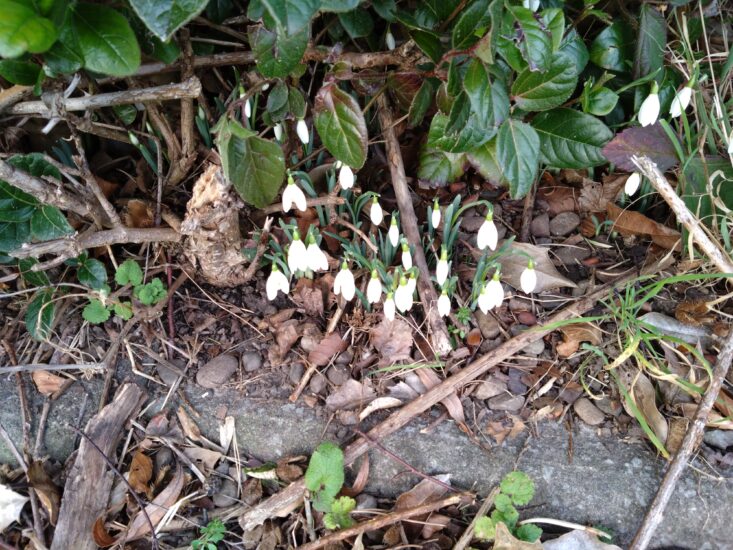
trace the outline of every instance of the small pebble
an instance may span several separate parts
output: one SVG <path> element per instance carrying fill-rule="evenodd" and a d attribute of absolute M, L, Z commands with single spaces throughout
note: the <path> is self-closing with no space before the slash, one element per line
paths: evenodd
<path fill-rule="evenodd" d="M 208 362 L 198 370 L 196 377 L 196 381 L 201 387 L 212 389 L 217 389 L 226 383 L 238 368 L 238 361 L 235 356 L 228 354 L 223 354 L 216 357 Z"/>
<path fill-rule="evenodd" d="M 534 218 L 531 223 L 530 228 L 531 234 L 536 237 L 550 237 L 550 223 L 549 216 L 546 212 Z"/>
<path fill-rule="evenodd" d="M 334 366 L 329 369 L 327 373 L 327 377 L 330 382 L 335 385 L 339 386 L 343 384 L 351 378 L 349 369 L 343 366 Z"/>
<path fill-rule="evenodd" d="M 475 398 L 483 400 L 492 398 L 498 395 L 505 393 L 507 389 L 507 385 L 504 381 L 496 379 L 495 377 L 490 377 L 488 380 L 481 381 L 473 395 Z"/>
<path fill-rule="evenodd" d="M 356 508 L 360 510 L 369 509 L 376 509 L 378 505 L 377 500 L 374 496 L 365 493 L 361 493 L 355 499 L 357 504 Z"/>
<path fill-rule="evenodd" d="M 302 363 L 295 363 L 291 365 L 289 372 L 289 378 L 291 382 L 295 385 L 299 384 L 304 372 L 304 367 Z"/>
<path fill-rule="evenodd" d="M 522 396 L 513 396 L 507 393 L 490 398 L 488 401 L 489 408 L 493 410 L 513 412 L 516 413 L 523 407 L 525 400 Z"/>
<path fill-rule="evenodd" d="M 582 397 L 577 399 L 573 405 L 576 414 L 587 424 L 594 426 L 602 423 L 605 419 L 605 414 L 586 397 Z"/>
<path fill-rule="evenodd" d="M 543 352 L 545 348 L 545 344 L 544 340 L 540 339 L 526 345 L 521 351 L 525 355 L 534 356 L 538 356 Z"/>
<path fill-rule="evenodd" d="M 574 212 L 562 212 L 553 218 L 549 223 L 550 233 L 554 236 L 564 236 L 568 235 L 578 227 L 580 223 L 580 217 Z"/>
<path fill-rule="evenodd" d="M 263 361 L 261 354 L 255 351 L 247 351 L 242 356 L 242 361 L 243 367 L 246 372 L 252 372 L 256 371 L 262 367 Z"/>
<path fill-rule="evenodd" d="M 225 479 L 221 485 L 220 491 L 213 495 L 212 499 L 216 507 L 225 507 L 237 504 L 237 492 L 238 488 L 236 483 L 230 479 Z"/>
<path fill-rule="evenodd" d="M 314 394 L 321 394 L 325 389 L 327 381 L 326 377 L 320 373 L 315 373 L 312 377 L 309 384 L 309 390 Z"/>
<path fill-rule="evenodd" d="M 508 372 L 509 379 L 507 383 L 507 386 L 510 392 L 516 395 L 523 395 L 527 391 L 528 387 L 521 380 L 523 373 L 521 370 L 510 368 Z"/>

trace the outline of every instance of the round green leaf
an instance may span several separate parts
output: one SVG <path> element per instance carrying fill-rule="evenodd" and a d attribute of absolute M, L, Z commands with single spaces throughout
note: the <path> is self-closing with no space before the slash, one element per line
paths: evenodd
<path fill-rule="evenodd" d="M 581 102 L 584 112 L 598 116 L 604 116 L 611 112 L 615 107 L 619 98 L 618 94 L 606 87 L 602 87 L 583 94 L 581 98 Z"/>
<path fill-rule="evenodd" d="M 562 104 L 568 99 L 576 87 L 577 79 L 574 60 L 560 52 L 554 56 L 548 71 L 543 73 L 527 69 L 518 75 L 511 89 L 513 98 L 518 106 L 525 111 L 538 111 L 549 110 Z"/>
<path fill-rule="evenodd" d="M 74 8 L 73 25 L 81 54 L 84 59 L 85 68 L 95 72 L 117 76 L 126 76 L 135 72 L 140 64 L 140 49 L 135 35 L 126 19 L 114 9 L 101 5 L 86 3 L 80 3 Z"/>
<path fill-rule="evenodd" d="M 0 0 L 0 56 L 10 58 L 19 56 L 26 52 L 41 53 L 49 49 L 56 40 L 56 29 L 50 20 L 39 16 L 31 6 L 30 2 L 7 0 Z"/>
<path fill-rule="evenodd" d="M 631 57 L 631 50 L 633 39 L 630 28 L 626 23 L 621 22 L 617 22 L 603 30 L 596 38 L 591 45 L 590 58 L 592 62 L 601 67 L 610 70 L 621 72 L 627 68 L 626 63 Z"/>
<path fill-rule="evenodd" d="M 561 168 L 574 168 L 579 169 L 599 165 L 607 162 L 601 148 L 613 137 L 613 133 L 605 124 L 595 117 L 581 112 L 566 108 L 561 108 L 539 114 L 531 123 L 540 138 L 542 160 L 547 164 Z"/>
<path fill-rule="evenodd" d="M 203 11 L 209 0 L 128 0 L 138 16 L 152 33 L 164 42 L 168 41 L 174 32 Z"/>
<path fill-rule="evenodd" d="M 517 199 L 524 197 L 533 183 L 538 172 L 540 141 L 536 131 L 529 125 L 520 121 L 510 118 L 503 123 L 497 134 L 497 158 L 499 166 L 503 167 L 505 177 L 508 183 L 512 198 Z"/>
<path fill-rule="evenodd" d="M 309 29 L 307 26 L 296 34 L 286 35 L 282 31 L 272 32 L 262 27 L 255 27 L 250 29 L 249 34 L 250 43 L 254 54 L 259 72 L 267 78 L 283 78 L 289 75 L 301 60 L 307 46 L 309 37 Z"/>
<path fill-rule="evenodd" d="M 368 137 L 366 123 L 360 107 L 353 97 L 339 88 L 334 82 L 325 85 L 319 90 L 314 103 L 314 124 L 323 143 L 330 153 L 338 160 L 355 169 L 361 168 L 366 160 Z"/>
<path fill-rule="evenodd" d="M 11 83 L 28 86 L 34 85 L 37 81 L 40 71 L 40 66 L 31 62 L 11 59 L 0 60 L 0 75 Z"/>

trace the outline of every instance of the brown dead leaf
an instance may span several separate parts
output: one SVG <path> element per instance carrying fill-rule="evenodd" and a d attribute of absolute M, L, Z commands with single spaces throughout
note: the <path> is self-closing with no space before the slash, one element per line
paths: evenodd
<path fill-rule="evenodd" d="M 527 257 L 531 257 L 535 263 L 535 269 L 537 276 L 537 283 L 534 292 L 538 293 L 562 287 L 577 288 L 576 284 L 559 273 L 549 256 L 549 248 L 526 243 L 513 242 L 509 251 L 514 252 L 502 255 L 499 259 L 501 266 L 502 279 L 515 288 L 521 288 L 520 280 L 522 272 L 527 268 Z"/>
<path fill-rule="evenodd" d="M 446 408 L 449 414 L 459 425 L 464 431 L 468 429 L 466 425 L 464 412 L 462 404 L 456 392 L 452 392 L 449 396 L 442 400 L 441 402 Z M 417 368 L 415 371 L 423 384 L 428 391 L 442 382 L 442 381 L 435 371 L 429 368 Z"/>
<path fill-rule="evenodd" d="M 97 546 L 104 548 L 114 545 L 117 541 L 116 538 L 111 536 L 106 529 L 104 517 L 99 517 L 94 523 L 92 531 L 93 538 Z"/>
<path fill-rule="evenodd" d="M 304 278 L 300 278 L 296 284 L 291 295 L 293 302 L 303 309 L 308 316 L 315 317 L 319 317 L 323 315 L 324 311 L 324 305 L 323 292 L 316 282 L 310 279 Z"/>
<path fill-rule="evenodd" d="M 360 463 L 357 475 L 351 487 L 345 486 L 342 488 L 341 493 L 345 496 L 355 497 L 361 493 L 366 486 L 369 477 L 370 465 L 369 455 L 366 453 Z"/>
<path fill-rule="evenodd" d="M 276 330 L 275 335 L 276 345 L 270 346 L 268 353 L 268 357 L 272 365 L 277 365 L 281 364 L 284 358 L 301 335 L 302 331 L 298 329 L 303 327 L 298 320 L 291 319 L 279 325 Z"/>
<path fill-rule="evenodd" d="M 34 489 L 38 497 L 47 513 L 50 523 L 55 526 L 58 516 L 61 498 L 61 492 L 44 468 L 42 462 L 38 461 L 33 461 L 29 466 L 27 475 L 29 483 Z"/>
<path fill-rule="evenodd" d="M 143 493 L 150 496 L 151 492 L 149 485 L 153 471 L 153 464 L 152 459 L 139 450 L 133 456 L 130 467 L 128 481 L 133 490 L 139 493 Z"/>
<path fill-rule="evenodd" d="M 402 401 L 393 397 L 380 397 L 371 402 L 359 415 L 359 420 L 362 421 L 375 411 L 395 407 L 402 405 Z"/>
<path fill-rule="evenodd" d="M 142 510 L 137 513 L 132 521 L 128 530 L 124 538 L 124 543 L 142 538 L 148 535 L 150 531 L 150 526 L 148 522 L 148 517 L 154 528 L 156 527 L 168 510 L 177 500 L 184 486 L 185 478 L 183 471 L 180 465 L 176 465 L 176 470 L 168 486 L 149 504 L 145 507 L 146 517 Z"/>
<path fill-rule="evenodd" d="M 202 439 L 201 433 L 199 428 L 190 416 L 181 405 L 177 410 L 177 416 L 184 434 L 189 439 L 196 442 L 200 442 Z"/>
<path fill-rule="evenodd" d="M 430 514 L 425 523 L 421 532 L 421 537 L 424 539 L 428 539 L 432 538 L 439 532 L 449 525 L 451 518 L 445 515 L 436 513 Z"/>
<path fill-rule="evenodd" d="M 199 463 L 204 466 L 204 468 L 210 471 L 214 469 L 216 465 L 221 459 L 223 455 L 220 452 L 201 447 L 187 447 L 183 449 L 184 456 L 185 455 L 195 463 Z"/>
<path fill-rule="evenodd" d="M 664 444 L 667 438 L 668 432 L 668 425 L 666 420 L 659 411 L 656 404 L 656 392 L 654 386 L 647 376 L 640 371 L 621 365 L 619 368 L 619 378 L 629 395 L 660 442 Z M 636 417 L 634 413 L 626 399 L 622 399 L 622 403 L 624 408 L 629 416 Z"/>
<path fill-rule="evenodd" d="M 303 476 L 303 469 L 296 464 L 294 464 L 287 460 L 281 460 L 277 462 L 276 472 L 278 479 L 279 479 L 288 483 L 293 482 L 299 479 Z"/>
<path fill-rule="evenodd" d="M 395 503 L 394 510 L 404 510 L 413 508 L 439 499 L 447 493 L 447 488 L 429 479 L 423 479 L 414 487 L 398 496 Z M 421 526 L 418 522 L 428 516 L 414 517 L 415 523 L 403 523 L 404 530 L 413 536 L 420 532 Z M 432 476 L 436 479 L 450 486 L 450 474 Z"/>
<path fill-rule="evenodd" d="M 477 346 L 481 344 L 482 340 L 482 335 L 480 329 L 475 328 L 470 331 L 466 337 L 466 344 L 470 346 Z"/>
<path fill-rule="evenodd" d="M 502 522 L 498 522 L 496 525 L 495 537 L 493 549 L 496 550 L 542 550 L 542 544 L 538 541 L 531 543 L 517 539 L 511 534 L 507 526 Z"/>
<path fill-rule="evenodd" d="M 582 188 L 578 201 L 579 211 L 582 213 L 593 213 L 606 212 L 608 203 L 614 201 L 623 187 L 628 176 L 627 174 L 614 174 L 616 175 L 604 176 L 602 184 L 585 177 L 582 182 Z"/>
<path fill-rule="evenodd" d="M 712 316 L 708 315 L 710 308 L 707 301 L 702 298 L 697 300 L 685 300 L 679 303 L 675 310 L 675 318 L 679 321 L 683 323 L 695 326 L 706 325 L 712 324 L 716 319 Z"/>
<path fill-rule="evenodd" d="M 356 408 L 364 405 L 372 400 L 377 396 L 375 392 L 366 382 L 359 382 L 353 378 L 348 380 L 326 398 L 326 407 L 332 410 L 346 410 Z"/>
<path fill-rule="evenodd" d="M 276 313 L 270 316 L 265 317 L 263 325 L 263 328 L 269 327 L 271 329 L 276 331 L 280 325 L 287 321 L 291 319 L 294 314 L 296 310 L 295 308 L 287 308 L 280 310 Z"/>
<path fill-rule="evenodd" d="M 380 366 L 388 366 L 402 360 L 407 360 L 411 359 L 411 352 L 413 344 L 413 338 L 412 329 L 408 323 L 400 319 L 396 319 L 392 321 L 383 318 L 381 322 L 370 329 L 370 340 L 375 349 L 379 352 L 381 357 L 379 363 Z"/>
<path fill-rule="evenodd" d="M 552 187 L 540 187 L 537 191 L 537 198 L 544 200 L 548 203 L 548 212 L 550 216 L 555 216 L 560 213 L 565 212 L 573 212 L 577 210 L 577 206 L 578 190 L 571 187 L 557 186 Z"/>
<path fill-rule="evenodd" d="M 311 351 L 308 356 L 309 362 L 316 366 L 323 366 L 329 363 L 332 357 L 346 350 L 348 346 L 347 342 L 340 336 L 338 332 L 334 332 L 322 338 L 316 348 Z"/>
<path fill-rule="evenodd" d="M 706 422 L 706 426 L 708 427 L 725 430 L 733 430 L 733 421 L 729 417 L 725 417 L 715 411 L 711 411 L 708 415 Z M 691 420 L 695 418 L 698 406 L 696 403 L 683 403 L 677 406 L 685 418 Z"/>
<path fill-rule="evenodd" d="M 34 383 L 41 394 L 45 396 L 50 396 L 59 391 L 63 386 L 67 379 L 61 377 L 47 371 L 40 370 L 38 371 L 33 371 L 31 375 Z"/>
<path fill-rule="evenodd" d="M 579 349 L 581 342 L 589 342 L 594 345 L 599 345 L 602 341 L 602 332 L 594 323 L 578 323 L 576 324 L 570 324 L 559 329 L 563 334 L 563 342 L 556 346 L 557 353 L 562 357 L 569 357 Z"/>
<path fill-rule="evenodd" d="M 614 221 L 613 230 L 618 232 L 626 236 L 643 236 L 650 237 L 654 243 L 664 248 L 677 251 L 681 250 L 681 236 L 679 232 L 666 226 L 652 220 L 639 212 L 620 208 L 610 201 L 607 205 L 607 213 L 610 220 Z"/>
<path fill-rule="evenodd" d="M 132 228 L 148 228 L 154 226 L 154 215 L 153 210 L 150 205 L 144 201 L 137 199 L 132 199 L 127 202 L 126 207 L 122 215 L 122 220 L 125 226 Z"/>

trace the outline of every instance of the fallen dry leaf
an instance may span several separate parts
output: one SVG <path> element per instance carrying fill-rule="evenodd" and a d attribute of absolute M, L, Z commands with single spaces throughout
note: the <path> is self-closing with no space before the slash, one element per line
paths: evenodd
<path fill-rule="evenodd" d="M 151 458 L 146 455 L 141 451 L 137 451 L 133 456 L 128 477 L 128 481 L 133 490 L 139 493 L 143 493 L 150 496 L 150 490 L 149 483 L 152 477 L 153 469 L 153 463 Z"/>
<path fill-rule="evenodd" d="M 183 449 L 183 454 L 194 462 L 202 464 L 209 471 L 214 469 L 216 465 L 223 456 L 220 452 L 201 447 L 187 447 Z"/>
<path fill-rule="evenodd" d="M 375 411 L 395 407 L 402 405 L 402 401 L 393 397 L 380 397 L 371 402 L 359 415 L 359 420 L 362 421 Z"/>
<path fill-rule="evenodd" d="M 557 353 L 563 357 L 569 357 L 579 349 L 581 342 L 589 342 L 594 345 L 599 345 L 602 341 L 602 332 L 594 323 L 578 323 L 576 324 L 570 324 L 559 329 L 563 335 L 563 342 L 556 346 Z"/>
<path fill-rule="evenodd" d="M 29 466 L 27 475 L 30 484 L 33 488 L 47 513 L 49 520 L 52 525 L 56 525 L 60 506 L 61 496 L 61 491 L 52 480 L 40 461 L 33 461 Z"/>
<path fill-rule="evenodd" d="M 320 287 L 313 280 L 305 278 L 300 278 L 296 284 L 291 295 L 293 302 L 303 309 L 308 316 L 319 317 L 323 315 L 324 311 L 324 304 L 323 293 Z"/>
<path fill-rule="evenodd" d="M 31 375 L 34 383 L 41 394 L 45 396 L 50 396 L 59 391 L 63 386 L 67 379 L 64 378 L 47 371 L 40 370 L 38 371 L 33 371 Z"/>
<path fill-rule="evenodd" d="M 127 542 L 139 539 L 149 534 L 150 530 L 150 526 L 148 522 L 148 517 L 154 528 L 156 527 L 168 510 L 178 499 L 184 485 L 185 477 L 181 466 L 177 465 L 176 470 L 168 486 L 149 504 L 145 508 L 146 516 L 142 510 L 137 513 L 131 523 L 123 542 Z"/>
<path fill-rule="evenodd" d="M 577 288 L 576 284 L 559 273 L 549 256 L 549 249 L 527 243 L 513 242 L 510 248 L 510 253 L 502 255 L 498 260 L 501 265 L 502 279 L 515 288 L 521 288 L 520 282 L 521 274 L 527 268 L 528 256 L 534 260 L 537 282 L 534 292 L 538 293 L 562 287 Z"/>
<path fill-rule="evenodd" d="M 302 331 L 298 329 L 303 327 L 300 322 L 294 319 L 289 319 L 278 326 L 275 332 L 275 337 L 276 345 L 270 346 L 268 353 L 268 357 L 272 365 L 277 365 L 281 364 L 284 358 L 301 335 Z"/>
<path fill-rule="evenodd" d="M 619 367 L 619 378 L 629 395 L 660 442 L 664 444 L 667 438 L 668 432 L 668 425 L 666 420 L 659 411 L 656 404 L 656 391 L 653 384 L 645 374 L 637 370 L 623 365 Z M 629 416 L 634 417 L 636 416 L 630 406 L 626 399 L 622 399 L 623 406 Z"/>
<path fill-rule="evenodd" d="M 711 411 L 706 421 L 706 426 L 708 427 L 725 430 L 733 430 L 733 421 L 729 417 L 725 417 L 715 411 Z M 698 403 L 683 403 L 678 405 L 678 407 L 685 418 L 691 420 L 695 418 L 698 406 Z"/>
<path fill-rule="evenodd" d="M 431 513 L 425 522 L 420 536 L 424 539 L 429 539 L 449 525 L 451 518 L 445 515 L 437 513 Z"/>
<path fill-rule="evenodd" d="M 220 423 L 219 428 L 219 433 L 220 445 L 224 453 L 228 453 L 228 451 L 235 434 L 235 420 L 233 416 L 226 416 L 223 422 Z"/>
<path fill-rule="evenodd" d="M 560 186 L 552 187 L 540 187 L 537 191 L 537 198 L 541 199 L 547 202 L 548 206 L 548 212 L 550 216 L 555 216 L 560 213 L 565 212 L 573 212 L 577 210 L 578 190 L 572 187 Z"/>
<path fill-rule="evenodd" d="M 2 533 L 9 525 L 18 520 L 21 512 L 25 504 L 30 498 L 16 493 L 4 484 L 0 484 L 0 533 Z"/>
<path fill-rule="evenodd" d="M 603 183 L 599 183 L 587 178 L 583 178 L 583 185 L 578 202 L 579 211 L 582 213 L 593 213 L 606 212 L 608 203 L 614 201 L 625 184 L 628 174 L 612 174 L 603 177 Z"/>
<path fill-rule="evenodd" d="M 370 329 L 370 340 L 375 349 L 379 352 L 381 357 L 379 363 L 380 366 L 388 366 L 402 360 L 410 360 L 413 341 L 412 329 L 408 323 L 400 319 L 396 319 L 392 321 L 383 318 L 381 322 Z"/>
<path fill-rule="evenodd" d="M 125 226 L 133 228 L 148 228 L 154 226 L 154 213 L 152 208 L 144 201 L 137 199 L 130 199 L 127 203 L 126 207 L 122 215 L 122 220 Z"/>
<path fill-rule="evenodd" d="M 482 335 L 480 329 L 474 328 L 467 334 L 466 339 L 466 344 L 470 346 L 477 346 L 481 344 L 482 340 Z"/>
<path fill-rule="evenodd" d="M 99 517 L 95 522 L 92 529 L 93 538 L 97 546 L 104 548 L 112 546 L 116 543 L 116 538 L 111 536 L 107 530 L 105 525 L 105 521 L 104 517 Z"/>
<path fill-rule="evenodd" d="M 349 379 L 326 398 L 326 407 L 332 410 L 346 410 L 362 406 L 375 398 L 376 394 L 374 390 L 367 384 L 353 379 Z"/>
<path fill-rule="evenodd" d="M 177 410 L 177 416 L 184 434 L 189 439 L 196 442 L 200 442 L 202 438 L 201 433 L 199 428 L 190 416 L 181 405 Z"/>
<path fill-rule="evenodd" d="M 655 163 L 662 173 L 678 164 L 678 158 L 674 146 L 667 136 L 660 123 L 656 123 L 645 127 L 636 126 L 628 128 L 616 134 L 614 138 L 605 145 L 602 150 L 605 157 L 619 168 L 630 173 L 638 169 L 631 160 L 632 156 L 646 156 Z"/>
<path fill-rule="evenodd" d="M 406 510 L 440 499 L 448 490 L 447 488 L 430 479 L 423 479 L 415 486 L 397 497 L 394 508 L 396 510 Z M 413 535 L 413 536 L 420 532 L 422 526 L 419 522 L 427 516 L 414 517 L 412 521 L 403 523 L 404 530 Z M 450 474 L 434 475 L 434 478 L 447 485 L 450 485 Z"/>
<path fill-rule="evenodd" d="M 308 356 L 309 362 L 316 366 L 323 366 L 329 363 L 332 357 L 346 350 L 348 346 L 347 342 L 336 332 L 332 332 L 321 339 L 315 349 L 311 350 Z"/>
<path fill-rule="evenodd" d="M 709 315 L 710 309 L 707 301 L 703 299 L 695 300 L 684 300 L 678 304 L 675 310 L 675 318 L 679 321 L 686 324 L 697 326 L 704 324 L 712 324 L 715 320 L 714 316 Z"/>
<path fill-rule="evenodd" d="M 639 212 L 620 208 L 610 201 L 607 205 L 607 213 L 610 220 L 614 221 L 612 229 L 626 236 L 643 236 L 650 237 L 654 243 L 664 248 L 677 251 L 681 250 L 681 236 L 679 232 L 673 229 L 652 220 Z"/>
<path fill-rule="evenodd" d="M 446 408 L 449 414 L 459 425 L 464 431 L 468 430 L 465 420 L 464 410 L 461 402 L 456 392 L 452 392 L 449 396 L 442 400 L 441 402 Z M 435 386 L 439 385 L 442 381 L 435 371 L 429 368 L 418 368 L 414 370 L 427 390 Z"/>

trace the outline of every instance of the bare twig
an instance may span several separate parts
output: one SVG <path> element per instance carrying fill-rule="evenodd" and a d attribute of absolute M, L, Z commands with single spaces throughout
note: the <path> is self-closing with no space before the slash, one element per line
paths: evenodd
<path fill-rule="evenodd" d="M 669 467 L 662 481 L 655 497 L 645 517 L 630 546 L 630 550 L 642 550 L 646 549 L 663 518 L 664 511 L 674 491 L 677 482 L 684 471 L 697 445 L 706 425 L 709 414 L 717 398 L 720 389 L 733 360 L 733 330 L 725 340 L 712 374 L 712 378 L 699 404 L 693 421 L 688 428 L 684 438 Z"/>
<path fill-rule="evenodd" d="M 300 550 L 316 550 L 363 533 L 376 530 L 395 523 L 406 520 L 413 517 L 425 515 L 440 509 L 459 504 L 468 504 L 474 499 L 472 494 L 458 494 L 439 500 L 404 510 L 397 510 L 389 514 L 358 524 L 353 527 L 341 530 L 321 538 L 316 541 L 299 547 Z"/>
<path fill-rule="evenodd" d="M 201 92 L 201 83 L 195 76 L 183 82 L 153 87 L 64 99 L 60 96 L 52 95 L 48 98 L 48 104 L 44 101 L 30 101 L 17 104 L 7 109 L 3 114 L 20 115 L 29 115 L 33 114 L 50 118 L 61 117 L 61 111 L 83 111 L 111 106 L 167 100 L 176 100 L 184 98 L 196 98 Z M 58 100 L 58 104 L 53 102 Z"/>
<path fill-rule="evenodd" d="M 420 272 L 417 282 L 419 294 L 432 334 L 432 344 L 435 352 L 441 357 L 453 350 L 447 328 L 443 319 L 438 312 L 437 307 L 438 296 L 433 285 L 422 245 L 422 241 L 407 182 L 399 144 L 394 130 L 392 117 L 386 96 L 382 94 L 378 99 L 379 109 L 379 117 L 382 128 L 391 175 L 392 182 L 400 212 L 400 220 L 405 234 L 410 245 L 414 246 L 414 262 Z"/>
<path fill-rule="evenodd" d="M 2 424 L 0 422 L 0 437 L 2 438 L 9 450 L 23 470 L 26 474 L 28 470 L 28 466 L 24 458 L 18 450 L 11 438 Z"/>
<path fill-rule="evenodd" d="M 269 245 L 269 235 L 273 219 L 268 217 L 265 222 L 261 231 L 259 242 L 254 256 L 250 264 L 244 272 L 242 284 L 245 282 L 250 280 L 254 275 L 259 266 L 260 261 Z"/>
<path fill-rule="evenodd" d="M 464 550 L 474 538 L 474 529 L 477 522 L 481 517 L 486 515 L 493 505 L 496 497 L 500 493 L 500 488 L 496 486 L 486 498 L 481 505 L 475 516 L 453 548 L 453 550 Z"/>
<path fill-rule="evenodd" d="M 341 197 L 324 196 L 324 197 L 311 198 L 307 199 L 306 203 L 308 207 L 335 205 L 340 205 L 345 203 L 345 199 Z M 268 215 L 283 212 L 282 203 L 275 203 L 262 209 L 258 212 Z"/>
<path fill-rule="evenodd" d="M 7 366 L 0 367 L 0 375 L 19 372 L 52 371 L 60 371 L 94 369 L 96 370 L 104 368 L 104 365 L 99 363 L 83 363 L 81 364 L 30 364 Z"/>

